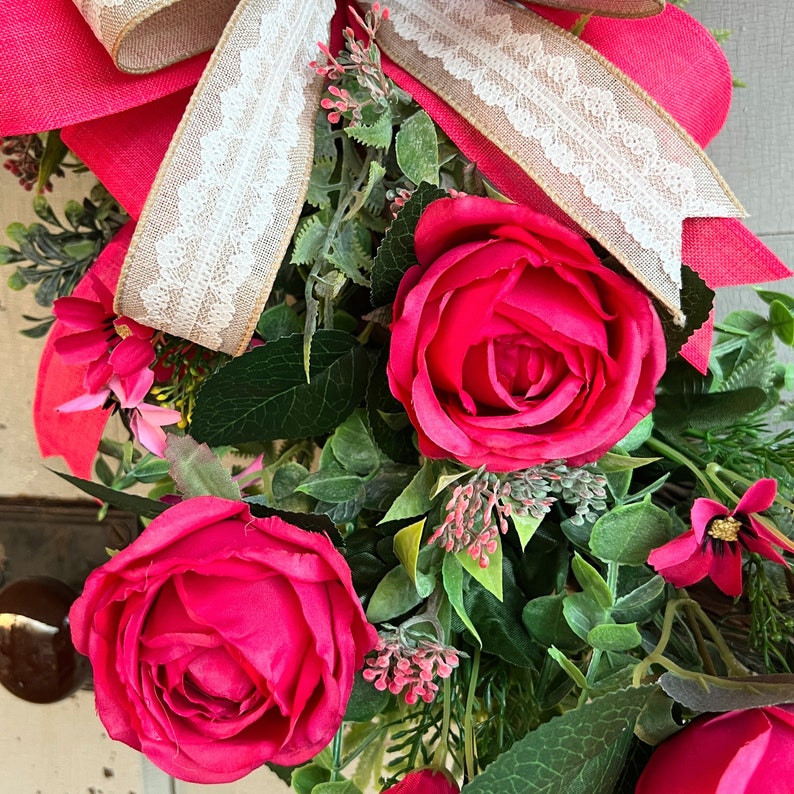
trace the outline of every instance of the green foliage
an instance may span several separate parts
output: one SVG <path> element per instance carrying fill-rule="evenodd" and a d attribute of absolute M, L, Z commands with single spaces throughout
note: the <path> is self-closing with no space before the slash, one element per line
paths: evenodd
<path fill-rule="evenodd" d="M 425 183 L 419 185 L 410 198 L 399 212 L 377 252 L 373 265 L 371 277 L 372 287 L 372 302 L 374 306 L 382 306 L 391 303 L 395 297 L 398 285 L 406 271 L 416 263 L 413 244 L 414 231 L 422 213 L 431 202 L 446 196 L 446 192 L 431 184 Z"/>
<path fill-rule="evenodd" d="M 588 764 L 604 756 L 608 756 L 609 763 L 598 763 L 600 776 L 589 780 L 588 794 L 609 794 L 623 764 L 623 756 L 612 751 L 614 743 L 629 734 L 652 688 L 626 689 L 594 700 L 553 719 L 539 727 L 517 742 L 463 789 L 463 794 L 491 794 L 496 791 L 506 794 L 546 794 L 552 791 L 563 794 L 582 791 L 582 775 Z"/>
<path fill-rule="evenodd" d="M 16 268 L 8 281 L 10 289 L 21 289 L 29 285 L 35 285 L 35 302 L 42 307 L 50 307 L 56 298 L 71 294 L 77 283 L 118 229 L 127 221 L 127 217 L 116 201 L 99 185 L 81 204 L 71 200 L 65 207 L 66 224 L 57 217 L 44 196 L 39 195 L 34 198 L 33 207 L 37 215 L 44 223 L 34 223 L 27 226 L 14 222 L 5 231 L 16 247 L 0 245 L 0 264 L 17 264 Z M 28 336 L 46 333 L 53 319 L 48 318 L 27 331 Z"/>
<path fill-rule="evenodd" d="M 365 351 L 354 338 L 342 332 L 321 330 L 314 337 L 308 383 L 303 368 L 303 337 L 296 335 L 277 339 L 229 362 L 203 384 L 197 398 L 190 431 L 194 438 L 212 445 L 241 443 L 253 439 L 276 439 L 286 437 L 311 437 L 330 431 L 351 414 L 363 397 L 368 377 L 369 361 Z"/>
<path fill-rule="evenodd" d="M 651 550 L 662 545 L 671 539 L 671 520 L 668 513 L 655 505 L 647 498 L 640 503 L 616 507 L 596 521 L 590 537 L 590 548 L 596 556 L 603 560 L 629 565 L 641 565 L 645 563 Z"/>
<path fill-rule="evenodd" d="M 419 110 L 403 122 L 396 136 L 396 156 L 397 162 L 405 177 L 417 186 L 424 182 L 433 185 L 439 185 L 439 175 L 438 142 L 434 122 L 424 110 Z"/>
<path fill-rule="evenodd" d="M 171 465 L 169 472 L 180 492 L 187 498 L 203 495 L 210 495 L 238 501 L 241 497 L 239 486 L 232 480 L 231 473 L 223 465 L 219 457 L 205 444 L 199 444 L 189 436 L 168 435 L 166 445 L 165 456 Z"/>

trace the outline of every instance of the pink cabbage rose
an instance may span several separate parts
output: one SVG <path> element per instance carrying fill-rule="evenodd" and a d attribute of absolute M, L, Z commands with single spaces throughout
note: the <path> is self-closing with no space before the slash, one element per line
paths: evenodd
<path fill-rule="evenodd" d="M 197 497 L 178 504 L 157 517 L 136 541 L 90 575 L 70 614 L 74 645 L 90 658 L 94 672 L 97 710 L 110 736 L 140 750 L 165 772 L 184 780 L 206 784 L 237 780 L 268 760 L 283 765 L 301 764 L 326 747 L 342 721 L 356 671 L 377 641 L 376 630 L 366 622 L 345 561 L 326 536 L 304 531 L 276 517 L 253 518 L 246 504 L 213 497 Z"/>
<path fill-rule="evenodd" d="M 414 238 L 418 263 L 402 278 L 395 303 L 388 374 L 392 393 L 402 402 L 418 434 L 420 451 L 431 459 L 451 457 L 475 469 L 484 464 L 490 471 L 512 471 L 560 458 L 574 465 L 595 460 L 631 430 L 654 406 L 654 389 L 665 365 L 666 352 L 661 324 L 646 294 L 635 282 L 604 267 L 582 237 L 526 207 L 478 197 L 460 197 L 434 201 L 421 216 Z"/>
<path fill-rule="evenodd" d="M 459 794 L 460 789 L 457 784 L 445 770 L 427 769 L 410 771 L 401 781 L 383 792 L 383 794 Z"/>
<path fill-rule="evenodd" d="M 714 716 L 699 718 L 659 746 L 653 754 L 636 787 L 636 794 L 791 794 L 794 777 L 794 705 L 783 705 L 728 712 Z"/>

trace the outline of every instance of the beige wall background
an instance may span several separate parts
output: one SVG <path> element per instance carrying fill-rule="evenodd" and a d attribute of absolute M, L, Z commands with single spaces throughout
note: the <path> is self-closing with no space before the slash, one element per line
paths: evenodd
<path fill-rule="evenodd" d="M 747 224 L 786 262 L 794 266 L 794 158 L 791 153 L 791 131 L 794 126 L 794 85 L 790 77 L 794 68 L 794 13 L 788 0 L 769 0 L 762 4 L 735 0 L 691 0 L 689 10 L 709 27 L 734 31 L 725 48 L 735 72 L 748 86 L 735 92 L 733 109 L 726 128 L 708 152 L 751 215 Z M 209 794 L 274 794 L 287 789 L 264 770 L 236 784 L 204 787 L 175 782 L 146 763 L 138 753 L 108 739 L 95 715 L 91 693 L 81 693 L 53 706 L 35 706 L 18 701 L 0 688 L 0 789 L 8 794 L 196 794 L 200 791 Z M 30 291 L 16 293 L 6 289 L 0 268 L 0 370 L 5 374 L 0 383 L 0 495 L 35 495 L 75 498 L 76 492 L 42 467 L 29 418 L 41 341 L 19 336 L 22 314 L 41 315 L 42 310 L 33 303 Z M 0 230 L 12 221 L 33 222 L 30 195 L 19 189 L 6 171 L 0 171 Z M 761 305 L 749 289 L 725 291 L 719 295 L 719 313 L 741 306 Z M 90 177 L 70 181 L 70 193 L 80 198 L 90 187 Z M 67 197 L 62 183 L 56 185 L 56 199 Z"/>

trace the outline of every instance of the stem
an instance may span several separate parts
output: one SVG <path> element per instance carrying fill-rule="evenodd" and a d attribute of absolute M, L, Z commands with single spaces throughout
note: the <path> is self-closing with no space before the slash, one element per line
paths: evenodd
<path fill-rule="evenodd" d="M 713 662 L 706 646 L 704 638 L 697 620 L 697 616 L 691 606 L 688 603 L 684 608 L 689 626 L 695 638 L 696 643 L 699 655 L 706 673 L 713 676 L 717 676 L 717 672 L 714 667 Z"/>
<path fill-rule="evenodd" d="M 717 495 L 710 482 L 689 458 L 683 453 L 666 443 L 654 437 L 650 437 L 645 443 L 651 449 L 658 452 L 669 460 L 684 466 L 694 475 L 696 479 L 702 486 L 709 497 L 716 500 Z"/>
<path fill-rule="evenodd" d="M 332 743 L 332 752 L 333 762 L 331 772 L 330 782 L 334 782 L 341 779 L 340 771 L 342 767 L 342 738 L 343 728 L 341 725 L 335 734 Z"/>
<path fill-rule="evenodd" d="M 442 723 L 440 740 L 433 757 L 433 766 L 438 767 L 443 767 L 448 751 L 448 740 L 451 718 L 451 678 L 446 678 L 443 682 L 443 690 L 444 694 Z"/>
<path fill-rule="evenodd" d="M 479 673 L 480 655 L 480 649 L 476 648 L 473 655 L 471 672 L 466 702 L 463 726 L 465 735 L 464 743 L 466 776 L 468 780 L 474 779 L 476 772 L 474 754 L 474 731 L 472 718 L 475 692 Z"/>

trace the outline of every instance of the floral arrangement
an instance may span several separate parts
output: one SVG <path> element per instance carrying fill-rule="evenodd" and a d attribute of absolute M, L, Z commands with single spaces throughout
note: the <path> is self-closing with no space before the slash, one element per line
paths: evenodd
<path fill-rule="evenodd" d="M 281 95 L 257 90 L 257 117 L 238 91 L 266 67 L 235 31 L 248 25 L 289 49 L 285 31 L 316 24 L 296 5 L 236 10 L 178 129 L 177 123 L 208 56 L 197 55 L 150 74 L 133 65 L 119 72 L 96 37 L 107 39 L 125 0 L 90 3 L 85 22 L 69 0 L 59 0 L 39 26 L 60 25 L 63 42 L 32 63 L 21 90 L 51 97 L 0 118 L 5 164 L 34 195 L 37 225 L 12 224 L 0 260 L 15 267 L 9 286 L 35 285 L 37 302 L 53 311 L 26 331 L 45 340 L 34 412 L 42 455 L 62 455 L 72 472 L 60 475 L 103 503 L 139 514 L 142 534 L 91 574 L 69 612 L 73 646 L 91 661 L 98 714 L 109 732 L 179 779 L 207 783 L 230 782 L 267 763 L 300 794 L 503 792 L 777 792 L 792 763 L 792 596 L 794 445 L 790 429 L 792 373 L 776 351 L 794 344 L 794 297 L 759 288 L 767 313 L 734 312 L 712 329 L 712 287 L 786 277 L 789 271 L 741 225 L 739 205 L 700 149 L 718 131 L 730 100 L 730 74 L 715 40 L 682 10 L 660 2 L 553 2 L 537 4 L 418 0 L 316 10 L 331 19 L 331 39 L 289 51 L 304 68 L 293 73 L 271 53 Z M 103 182 L 82 205 L 66 204 L 64 225 L 43 195 L 82 162 Z M 684 93 L 672 74 L 655 80 L 666 47 L 710 63 L 709 79 Z M 130 441 L 102 438 L 110 413 L 120 416 Z M 504 58 L 517 65 L 515 95 L 503 90 Z M 108 48 L 117 61 L 143 51 L 118 39 Z M 52 84 L 78 72 L 81 76 L 52 99 Z M 151 19 L 172 32 L 180 23 L 173 15 Z M 235 84 L 224 57 L 245 66 Z M 90 59 L 93 69 L 69 71 L 77 57 Z M 207 156 L 185 173 L 196 146 Z M 174 228 L 161 216 L 178 204 Z"/>

